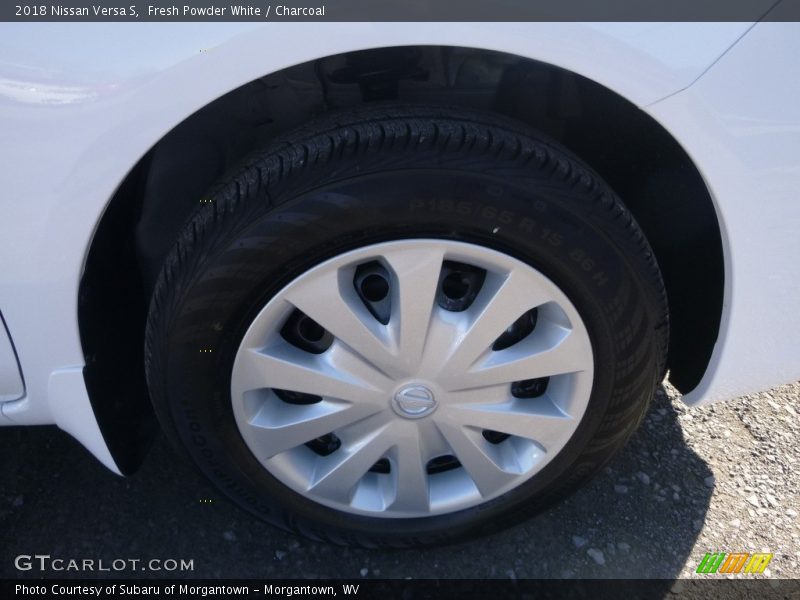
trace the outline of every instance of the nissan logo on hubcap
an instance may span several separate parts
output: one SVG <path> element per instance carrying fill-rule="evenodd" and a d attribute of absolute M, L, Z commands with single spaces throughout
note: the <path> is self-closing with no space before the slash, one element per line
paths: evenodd
<path fill-rule="evenodd" d="M 407 418 L 419 418 L 427 415 L 434 411 L 437 405 L 433 392 L 424 385 L 412 384 L 399 389 L 395 394 L 393 398 L 393 409 L 400 415 Z"/>

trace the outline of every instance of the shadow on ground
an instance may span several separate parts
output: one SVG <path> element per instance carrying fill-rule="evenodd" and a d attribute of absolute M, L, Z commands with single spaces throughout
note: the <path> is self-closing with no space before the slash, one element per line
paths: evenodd
<path fill-rule="evenodd" d="M 703 481 L 712 474 L 706 464 L 686 446 L 672 402 L 660 387 L 643 426 L 607 470 L 562 504 L 512 530 L 469 543 L 421 551 L 384 551 L 345 549 L 299 538 L 257 521 L 222 498 L 162 439 L 156 444 L 140 472 L 127 480 L 111 475 L 66 434 L 54 428 L 16 428 L 0 430 L 0 577 L 41 577 L 86 576 L 90 573 L 16 571 L 13 558 L 21 554 L 48 554 L 54 557 L 103 559 L 107 564 L 117 558 L 193 559 L 194 569 L 191 573 L 138 573 L 123 571 L 115 576 L 179 576 L 205 578 L 375 577 L 386 578 L 595 578 L 674 578 L 680 573 L 705 519 L 712 491 Z"/>

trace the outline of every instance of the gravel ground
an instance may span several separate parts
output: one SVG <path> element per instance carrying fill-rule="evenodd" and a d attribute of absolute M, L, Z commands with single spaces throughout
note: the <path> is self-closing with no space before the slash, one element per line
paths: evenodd
<path fill-rule="evenodd" d="M 758 394 L 742 397 L 732 402 L 693 409 L 674 403 L 687 444 L 714 474 L 703 481 L 713 492 L 706 517 L 695 524 L 700 531 L 692 554 L 681 572 L 682 578 L 692 575 L 705 549 L 748 552 L 771 552 L 775 554 L 764 576 L 779 578 L 800 578 L 800 454 L 800 382 Z"/>
<path fill-rule="evenodd" d="M 227 577 L 459 578 L 616 577 L 649 578 L 697 577 L 693 572 L 706 551 L 767 551 L 775 554 L 765 575 L 775 578 L 800 578 L 800 443 L 800 382 L 714 406 L 688 410 L 669 386 L 659 389 L 645 423 L 611 466 L 567 501 L 519 527 L 478 541 L 421 551 L 370 551 L 335 547 L 298 538 L 252 519 L 216 494 L 195 471 L 162 440 L 157 443 L 140 472 L 127 480 L 112 476 L 67 435 L 53 428 L 16 428 L 0 431 L 0 577 L 71 575 L 57 572 L 15 571 L 13 558 L 20 554 L 49 554 L 54 557 L 102 559 L 108 563 L 117 558 L 192 558 L 194 571 L 169 575 L 206 578 Z M 125 572 L 118 576 L 161 576 L 165 573 Z"/>

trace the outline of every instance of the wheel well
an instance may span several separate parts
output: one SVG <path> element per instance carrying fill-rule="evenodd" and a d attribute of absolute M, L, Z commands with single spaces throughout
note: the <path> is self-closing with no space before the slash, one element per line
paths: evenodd
<path fill-rule="evenodd" d="M 525 122 L 560 142 L 596 170 L 627 204 L 650 241 L 665 279 L 671 314 L 669 365 L 671 382 L 684 393 L 699 384 L 718 336 L 722 308 L 724 268 L 720 230 L 710 195 L 696 167 L 675 140 L 656 121 L 619 95 L 584 77 L 550 65 L 512 55 L 476 49 L 434 46 L 383 48 L 337 55 L 290 67 L 245 84 L 205 106 L 171 130 L 133 168 L 108 205 L 92 243 L 81 285 L 79 319 L 90 396 L 113 454 L 129 453 L 123 462 L 134 466 L 153 427 L 143 372 L 142 342 L 148 299 L 166 253 L 212 183 L 250 151 L 282 133 L 326 112 L 382 101 L 451 105 L 504 114 Z M 131 420 L 144 424 L 131 436 Z"/>

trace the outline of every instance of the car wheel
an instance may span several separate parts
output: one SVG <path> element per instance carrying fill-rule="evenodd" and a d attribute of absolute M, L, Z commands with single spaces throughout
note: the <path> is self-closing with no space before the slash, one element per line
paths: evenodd
<path fill-rule="evenodd" d="M 666 362 L 668 319 L 664 289 L 654 256 L 633 217 L 604 182 L 569 152 L 517 122 L 460 110 L 394 106 L 366 109 L 322 119 L 251 156 L 204 198 L 164 265 L 150 304 L 145 353 L 149 390 L 165 430 L 223 493 L 262 519 L 313 538 L 365 546 L 407 546 L 447 542 L 507 527 L 557 501 L 597 471 L 633 432 L 643 416 Z"/>

